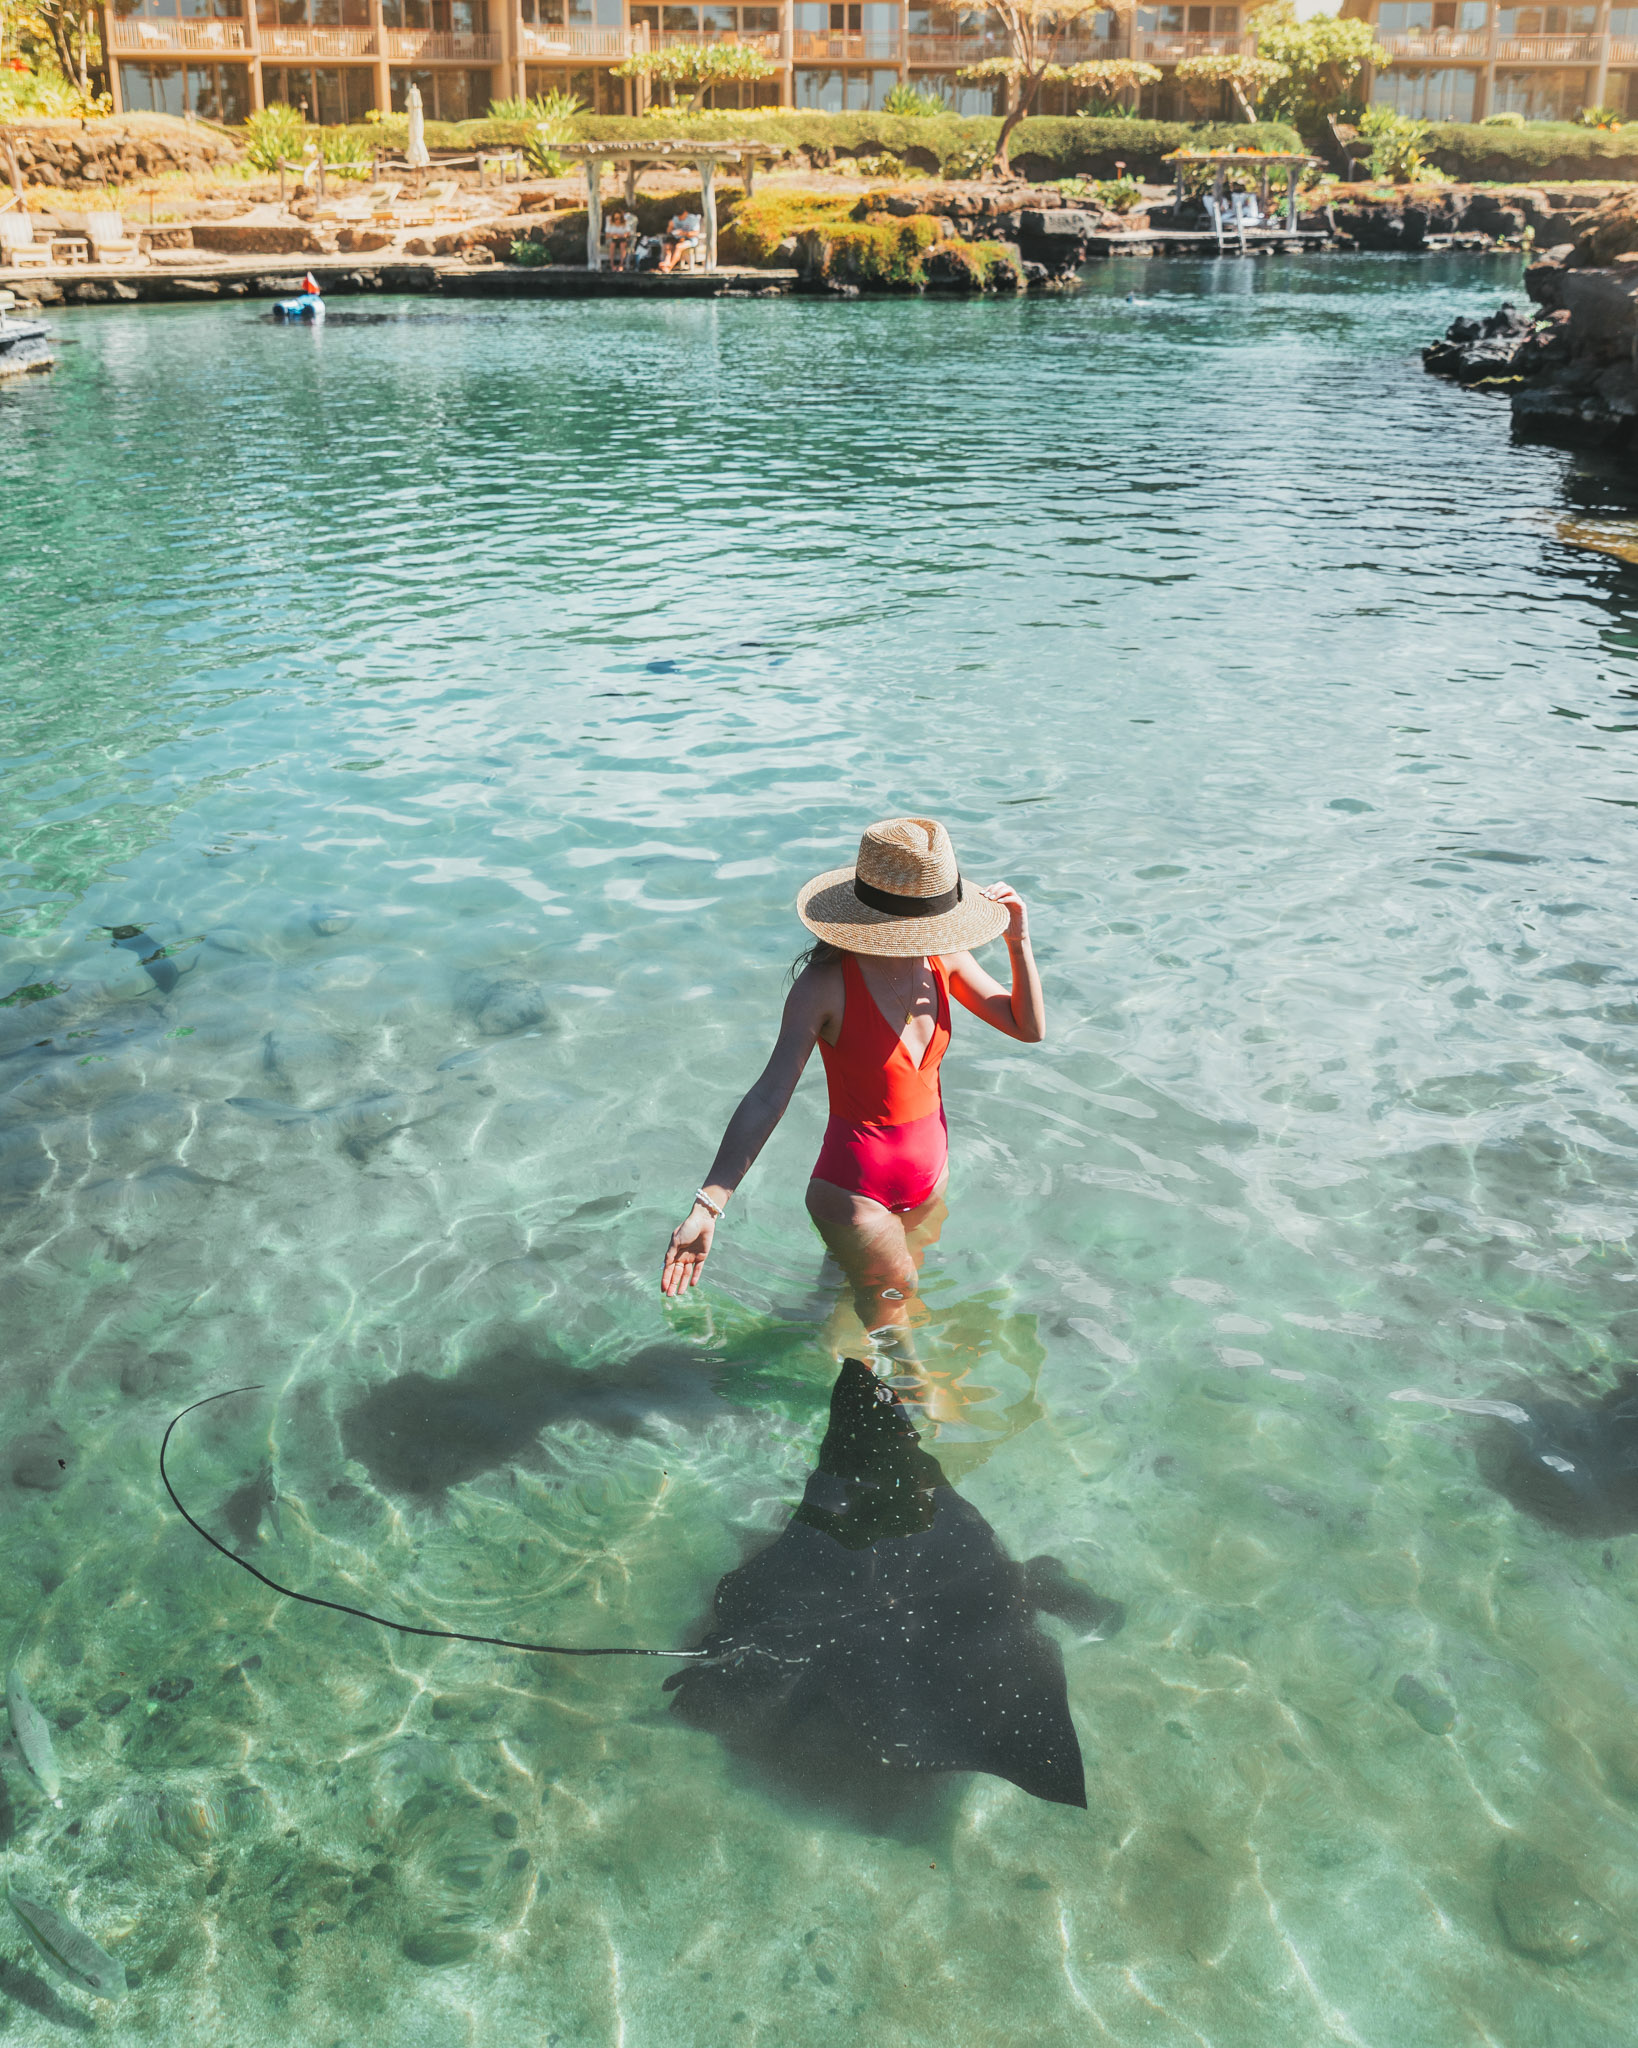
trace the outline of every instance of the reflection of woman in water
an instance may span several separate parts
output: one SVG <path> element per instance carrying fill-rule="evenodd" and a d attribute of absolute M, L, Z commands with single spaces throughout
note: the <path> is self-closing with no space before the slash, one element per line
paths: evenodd
<path fill-rule="evenodd" d="M 832 1114 L 808 1188 L 806 1205 L 827 1247 L 848 1276 L 862 1324 L 882 1340 L 902 1339 L 921 1259 L 943 1220 L 948 1148 L 938 1069 L 950 1036 L 950 996 L 1006 1036 L 1033 1043 L 1044 1037 L 1044 1005 L 1022 901 L 1007 884 L 967 889 L 945 828 L 929 819 L 903 818 L 872 825 L 861 838 L 857 865 L 817 876 L 797 897 L 797 914 L 818 940 L 801 959 L 771 1059 L 731 1118 L 708 1177 L 666 1251 L 661 1288 L 672 1297 L 697 1284 L 722 1211 L 782 1117 L 817 1041 L 826 1071 Z M 976 964 L 970 950 L 1005 933 L 1011 962 L 1011 993 Z"/>

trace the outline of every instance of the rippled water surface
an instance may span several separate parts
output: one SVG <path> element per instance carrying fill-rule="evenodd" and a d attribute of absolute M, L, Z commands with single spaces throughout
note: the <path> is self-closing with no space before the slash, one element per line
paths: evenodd
<path fill-rule="evenodd" d="M 1505 407 L 1425 380 L 1414 345 L 1517 284 L 1494 260 L 1108 267 L 1075 300 L 1017 304 L 343 305 L 323 333 L 276 331 L 236 305 L 64 315 L 62 367 L 0 396 L 3 801 L 0 1615 L 62 1764 L 60 1811 L 2 1758 L 11 1881 L 88 1928 L 140 1980 L 116 2008 L 52 1978 L 8 1915 L 0 1959 L 6 2038 L 416 2044 L 1061 2043 L 1616 2048 L 1638 1997 L 1638 1556 L 1620 1513 L 1592 1535 L 1544 1523 L 1492 1486 L 1497 1419 L 1392 1395 L 1596 1399 L 1635 1349 L 1637 569 L 1559 537 L 1625 514 L 1587 462 L 1509 445 Z M 584 1643 L 677 1645 L 698 1629 L 717 1579 L 785 1522 L 823 1430 L 835 1286 L 800 1204 L 824 1115 L 817 1063 L 731 1214 L 702 1294 L 668 1312 L 654 1285 L 661 1248 L 772 1037 L 804 877 L 847 859 L 864 821 L 910 808 L 946 818 L 973 878 L 1011 880 L 1031 903 L 1051 1013 L 1048 1043 L 1020 1048 L 960 1015 L 945 1072 L 955 1154 L 950 1217 L 924 1277 L 936 1455 L 1015 1557 L 1049 1551 L 1129 1615 L 1103 1642 L 1057 1624 L 1089 1785 L 1084 1815 L 985 1776 L 932 1781 L 878 1814 L 830 1777 L 746 1763 L 666 1711 L 663 1663 L 568 1663 L 398 1636 L 280 1598 L 205 1548 L 159 1489 L 158 1435 L 187 1402 L 256 1382 L 177 1430 L 173 1477 L 193 1509 L 272 1577 L 429 1626 Z"/>

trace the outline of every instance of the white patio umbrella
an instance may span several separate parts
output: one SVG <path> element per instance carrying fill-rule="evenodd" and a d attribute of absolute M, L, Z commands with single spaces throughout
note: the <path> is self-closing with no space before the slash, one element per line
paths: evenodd
<path fill-rule="evenodd" d="M 423 169 L 430 166 L 431 160 L 425 141 L 423 104 L 419 86 L 411 84 L 408 95 L 408 115 L 409 119 L 408 138 L 405 156 L 406 163 L 412 168 Z"/>

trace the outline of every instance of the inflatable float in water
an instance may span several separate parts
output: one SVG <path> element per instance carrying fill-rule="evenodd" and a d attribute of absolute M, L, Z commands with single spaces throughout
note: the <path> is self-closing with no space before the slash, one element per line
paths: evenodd
<path fill-rule="evenodd" d="M 325 306 L 323 300 L 315 294 L 305 292 L 293 299 L 273 302 L 272 316 L 276 321 L 315 324 L 325 320 Z"/>

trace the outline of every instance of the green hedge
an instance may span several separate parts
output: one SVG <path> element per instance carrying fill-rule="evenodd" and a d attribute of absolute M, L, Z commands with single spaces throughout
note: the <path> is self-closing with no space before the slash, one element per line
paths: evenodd
<path fill-rule="evenodd" d="M 583 115 L 574 126 L 582 140 L 735 139 L 751 136 L 782 148 L 801 149 L 818 158 L 831 151 L 839 169 L 851 155 L 895 154 L 927 171 L 937 171 L 948 157 L 993 143 L 1001 125 L 998 117 L 899 117 L 875 114 L 822 114 L 779 109 L 750 117 L 727 112 L 640 118 Z M 1170 176 L 1164 155 L 1178 147 L 1247 147 L 1284 151 L 1302 147 L 1295 130 L 1283 124 L 1191 124 L 1079 116 L 1034 118 L 1020 123 L 1010 141 L 1011 162 L 1019 175 L 1040 180 L 1067 176 L 1114 177 L 1117 159 L 1134 174 L 1157 182 Z M 487 120 L 456 124 L 427 122 L 425 139 L 432 149 L 460 150 L 521 144 L 533 134 L 529 124 Z M 349 130 L 401 147 L 402 117 Z"/>
<path fill-rule="evenodd" d="M 1449 177 L 1468 182 L 1538 183 L 1544 180 L 1638 180 L 1638 126 L 1604 131 L 1563 123 L 1539 122 L 1520 128 L 1497 128 L 1471 124 L 1435 124 L 1423 153 Z"/>

